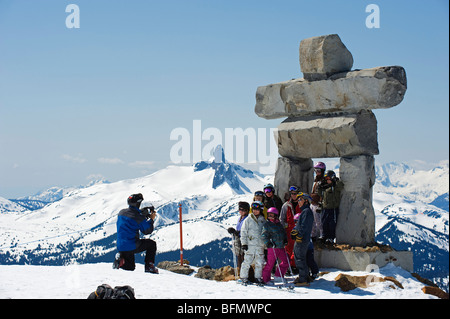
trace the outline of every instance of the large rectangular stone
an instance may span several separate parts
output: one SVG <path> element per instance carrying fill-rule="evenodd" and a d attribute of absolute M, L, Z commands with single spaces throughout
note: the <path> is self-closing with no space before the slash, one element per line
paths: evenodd
<path fill-rule="evenodd" d="M 377 136 L 377 122 L 374 114 L 370 111 L 361 111 L 360 113 L 341 115 L 317 116 L 310 116 L 295 118 L 288 118 L 279 125 L 277 135 L 278 151 L 281 156 L 292 158 L 324 158 L 363 155 L 374 155 L 379 154 Z"/>
<path fill-rule="evenodd" d="M 313 81 L 308 81 L 302 78 L 260 87 L 257 88 L 256 97 L 255 113 L 260 117 L 268 119 L 287 117 L 294 117 L 337 112 L 354 113 L 368 109 L 390 108 L 400 103 L 403 99 L 407 87 L 405 70 L 399 66 L 389 66 L 338 73 L 331 76 L 325 80 Z"/>
<path fill-rule="evenodd" d="M 366 246 L 375 242 L 375 212 L 372 204 L 373 198 L 373 187 L 376 178 L 375 171 L 375 161 L 374 156 L 360 155 L 362 156 L 344 157 L 340 158 L 340 167 L 339 172 L 340 178 L 344 185 L 339 210 L 339 215 L 336 228 L 336 242 L 339 244 L 348 244 L 354 246 Z"/>
<path fill-rule="evenodd" d="M 395 266 L 400 267 L 407 271 L 411 272 L 414 271 L 413 264 L 413 253 L 410 251 L 396 251 L 394 250 L 385 252 L 379 251 L 365 251 L 343 250 L 314 249 L 314 257 L 316 262 L 320 268 L 335 268 L 348 271 L 365 271 L 369 272 L 385 266 L 389 263 L 393 263 Z"/>
<path fill-rule="evenodd" d="M 274 182 L 275 191 L 278 196 L 283 199 L 286 193 L 289 193 L 289 187 L 293 185 L 299 187 L 301 192 L 309 193 L 312 188 L 314 180 L 314 173 L 313 162 L 310 158 L 304 159 L 292 159 L 284 157 L 279 157 L 278 159 Z"/>

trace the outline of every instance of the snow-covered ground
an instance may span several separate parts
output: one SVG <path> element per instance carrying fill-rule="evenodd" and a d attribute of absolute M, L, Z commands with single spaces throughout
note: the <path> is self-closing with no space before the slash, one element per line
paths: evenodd
<path fill-rule="evenodd" d="M 113 287 L 118 286 L 129 285 L 134 288 L 137 299 L 226 299 L 238 301 L 245 299 L 279 299 L 316 299 L 320 298 L 329 299 L 351 298 L 360 299 L 435 299 L 436 297 L 425 294 L 420 290 L 425 286 L 411 276 L 409 272 L 390 264 L 380 269 L 378 273 L 371 272 L 378 277 L 391 276 L 396 279 L 403 285 L 404 289 L 395 287 L 391 281 L 373 283 L 367 288 L 362 289 L 358 288 L 347 292 L 342 292 L 340 288 L 335 286 L 335 278 L 341 273 L 357 276 L 367 275 L 367 272 L 345 271 L 333 269 L 320 269 L 330 272 L 318 278 L 308 287 L 296 287 L 292 293 L 282 289 L 238 285 L 235 281 L 223 282 L 194 278 L 195 273 L 188 276 L 161 270 L 159 275 L 144 273 L 142 264 L 137 264 L 135 272 L 112 269 L 110 263 L 61 266 L 0 265 L 0 299 L 7 299 L 84 299 L 100 285 L 106 283 Z"/>
<path fill-rule="evenodd" d="M 261 190 L 264 184 L 272 180 L 273 176 L 262 177 L 237 166 L 228 167 L 232 174 L 228 175 L 203 163 L 207 168 L 170 166 L 151 175 L 139 178 L 111 183 L 96 184 L 89 187 L 71 190 L 60 200 L 34 211 L 28 211 L 8 200 L 0 198 L 0 255 L 9 263 L 18 262 L 30 264 L 48 263 L 58 256 L 63 264 L 78 262 L 82 263 L 88 253 L 102 255 L 115 252 L 115 246 L 108 245 L 115 240 L 117 212 L 125 206 L 125 200 L 131 192 L 142 192 L 145 198 L 144 207 L 152 203 L 157 208 L 158 214 L 155 230 L 151 236 L 157 243 L 159 253 L 177 251 L 179 246 L 178 202 L 183 206 L 183 238 L 185 251 L 190 249 L 229 237 L 226 228 L 235 225 L 238 214 L 237 203 L 242 200 L 251 201 L 254 190 Z M 169 273 L 162 270 L 160 276 L 151 276 L 138 269 L 133 273 L 112 270 L 110 264 L 86 264 L 75 266 L 26 266 L 0 265 L 0 298 L 84 298 L 100 284 L 107 283 L 113 286 L 128 284 L 134 287 L 138 298 L 250 298 L 262 288 L 238 286 L 234 283 L 218 283 Z M 401 237 L 403 242 L 415 244 L 426 240 L 425 252 L 434 248 L 440 258 L 448 257 L 448 211 L 436 207 L 429 203 L 438 195 L 448 193 L 448 163 L 429 172 L 413 172 L 408 167 L 399 165 L 387 165 L 378 169 L 377 182 L 374 192 L 373 203 L 376 215 L 376 232 L 389 223 L 396 223 L 385 242 Z M 335 271 L 319 279 L 309 288 L 296 288 L 296 294 L 279 291 L 264 290 L 264 298 L 427 298 L 420 289 L 423 285 L 401 270 L 383 269 L 403 279 L 404 290 L 387 288 L 388 283 L 377 283 L 374 287 L 342 293 L 339 288 L 334 286 L 334 279 L 339 272 Z M 417 175 L 421 178 L 413 178 L 418 185 L 410 183 L 408 176 Z M 73 251 L 66 251 L 72 244 Z M 221 179 L 223 184 L 213 183 Z M 445 274 L 435 275 L 446 278 Z M 156 287 L 156 292 L 148 287 Z"/>

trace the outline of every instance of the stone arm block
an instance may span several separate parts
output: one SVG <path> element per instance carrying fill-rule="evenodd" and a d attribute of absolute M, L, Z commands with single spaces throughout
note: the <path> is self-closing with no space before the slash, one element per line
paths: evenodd
<path fill-rule="evenodd" d="M 356 113 L 362 110 L 389 108 L 399 104 L 403 100 L 407 87 L 406 71 L 401 66 L 388 66 L 337 73 L 324 80 L 314 81 L 308 81 L 304 79 L 294 79 L 289 81 L 263 86 L 257 88 L 256 97 L 255 113 L 260 117 L 269 119 L 304 116 L 339 112 Z"/>

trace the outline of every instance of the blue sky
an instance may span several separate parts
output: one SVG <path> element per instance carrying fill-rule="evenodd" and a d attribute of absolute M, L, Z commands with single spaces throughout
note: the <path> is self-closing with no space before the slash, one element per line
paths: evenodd
<path fill-rule="evenodd" d="M 298 61 L 298 47 L 301 39 L 336 32 L 354 56 L 354 69 L 393 65 L 401 65 L 407 70 L 408 90 L 402 103 L 394 108 L 374 111 L 378 121 L 379 162 L 399 161 L 430 165 L 449 159 L 449 74 L 448 0 L 414 1 L 338 0 L 308 1 L 210 1 L 27 0 L 0 0 L 0 197 L 12 198 L 31 194 L 47 187 L 81 185 L 96 177 L 103 177 L 111 181 L 142 176 L 169 165 L 170 151 L 175 142 L 169 139 L 171 131 L 179 126 L 192 130 L 193 120 L 201 120 L 202 128 L 213 127 L 220 129 L 241 127 L 266 128 L 277 127 L 281 120 L 263 120 L 254 115 L 256 87 L 303 76 Z M 80 7 L 80 29 L 66 28 L 66 6 L 73 3 Z M 366 6 L 373 3 L 380 7 L 380 29 L 366 28 Z"/>

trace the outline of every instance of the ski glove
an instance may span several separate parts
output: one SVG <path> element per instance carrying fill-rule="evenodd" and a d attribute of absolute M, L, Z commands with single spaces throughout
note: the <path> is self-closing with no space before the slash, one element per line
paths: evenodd
<path fill-rule="evenodd" d="M 242 245 L 242 250 L 247 251 L 248 249 L 248 245 Z"/>
<path fill-rule="evenodd" d="M 298 231 L 294 229 L 293 229 L 290 234 L 291 238 L 297 242 L 297 243 L 301 243 L 303 239 L 303 237 L 300 237 Z"/>
<path fill-rule="evenodd" d="M 238 234 L 238 232 L 232 227 L 228 228 L 227 230 L 229 234 L 237 236 Z"/>

